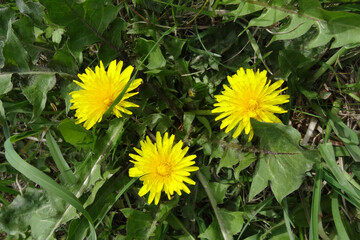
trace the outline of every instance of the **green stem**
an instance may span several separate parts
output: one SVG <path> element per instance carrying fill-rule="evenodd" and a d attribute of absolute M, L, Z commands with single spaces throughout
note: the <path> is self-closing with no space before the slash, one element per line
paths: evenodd
<path fill-rule="evenodd" d="M 212 191 L 211 190 L 210 186 L 204 176 L 201 172 L 202 171 L 197 171 L 196 175 L 203 187 L 209 199 L 211 205 L 213 209 L 215 216 L 217 220 L 224 240 L 228 240 L 232 239 L 232 238 L 225 226 L 225 223 L 217 206 L 217 203 L 214 197 L 214 195 Z"/>

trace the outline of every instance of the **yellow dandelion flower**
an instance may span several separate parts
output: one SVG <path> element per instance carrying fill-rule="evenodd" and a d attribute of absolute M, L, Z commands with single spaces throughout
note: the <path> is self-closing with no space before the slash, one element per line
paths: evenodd
<path fill-rule="evenodd" d="M 77 119 L 77 123 L 84 123 L 84 128 L 89 129 L 95 125 L 96 123 L 101 121 L 104 114 L 116 98 L 122 91 L 130 79 L 131 74 L 134 68 L 132 66 L 128 66 L 125 70 L 121 72 L 123 65 L 122 61 L 116 63 L 116 59 L 110 63 L 107 72 L 101 60 L 100 65 L 95 67 L 95 72 L 89 68 L 86 69 L 84 74 L 78 74 L 78 76 L 82 82 L 80 82 L 75 80 L 73 81 L 83 89 L 71 92 L 72 99 L 69 101 L 73 104 L 71 108 L 76 110 L 75 116 Z M 113 108 L 112 113 L 118 118 L 122 116 L 121 112 L 131 115 L 133 113 L 125 108 L 138 107 L 138 105 L 125 100 L 139 93 L 137 92 L 130 92 L 137 88 L 142 83 L 142 79 L 136 79 L 130 85 L 120 102 Z"/>
<path fill-rule="evenodd" d="M 285 103 L 289 101 L 289 95 L 278 95 L 287 88 L 276 90 L 278 88 L 282 85 L 284 81 L 280 80 L 270 85 L 271 82 L 266 78 L 267 71 L 255 72 L 248 68 L 245 73 L 244 68 L 240 68 L 235 75 L 227 77 L 230 87 L 223 85 L 225 90 L 222 91 L 222 95 L 216 95 L 215 97 L 217 101 L 214 105 L 215 109 L 212 110 L 213 113 L 222 113 L 214 119 L 217 121 L 223 118 L 220 129 L 225 129 L 226 134 L 237 126 L 236 130 L 233 134 L 233 139 L 239 136 L 244 129 L 249 136 L 248 141 L 251 141 L 254 135 L 250 120 L 252 118 L 260 121 L 272 123 L 281 123 L 281 120 L 273 114 L 283 113 L 288 112 L 277 105 Z"/>
<path fill-rule="evenodd" d="M 148 203 L 150 204 L 155 198 L 155 204 L 158 205 L 162 190 L 166 193 L 169 199 L 175 192 L 179 195 L 181 195 L 181 190 L 187 193 L 191 193 L 189 189 L 183 182 L 193 185 L 196 183 L 188 177 L 190 173 L 198 170 L 199 168 L 195 166 L 191 166 L 196 163 L 192 160 L 196 159 L 196 155 L 185 156 L 188 150 L 188 146 L 182 149 L 183 142 L 181 141 L 174 145 L 175 135 L 168 137 L 168 133 L 165 133 L 163 139 L 158 131 L 156 134 L 156 144 L 152 143 L 148 136 L 146 140 L 140 142 L 141 149 L 133 148 L 139 155 L 131 154 L 128 155 L 133 159 L 129 161 L 135 164 L 129 171 L 129 177 L 139 177 L 143 184 L 139 192 L 139 196 L 143 196 L 149 192 Z"/>

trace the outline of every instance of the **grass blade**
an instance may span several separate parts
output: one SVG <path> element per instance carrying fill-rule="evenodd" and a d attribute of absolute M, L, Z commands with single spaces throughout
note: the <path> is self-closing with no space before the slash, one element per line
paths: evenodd
<path fill-rule="evenodd" d="M 283 202 L 282 200 L 284 218 L 286 227 L 289 237 L 290 240 L 294 240 L 293 231 L 292 233 L 291 226 L 291 219 L 290 221 L 288 206 L 286 197 L 285 199 L 284 197 Z"/>
<path fill-rule="evenodd" d="M 310 234 L 310 240 L 315 240 L 319 239 L 319 233 L 318 235 L 319 229 L 319 215 L 320 207 L 321 193 L 322 183 L 323 173 L 323 169 L 321 164 L 319 164 L 317 169 L 316 170 L 315 182 L 314 184 L 311 209 L 310 231 L 309 236 Z"/>
<path fill-rule="evenodd" d="M 335 191 L 331 196 L 331 208 L 334 221 L 336 229 L 338 233 L 338 237 L 343 240 L 350 240 L 349 236 L 348 236 L 344 226 L 341 219 L 339 208 L 338 197 L 338 195 Z"/>
<path fill-rule="evenodd" d="M 216 200 L 215 200 L 213 192 L 211 190 L 210 186 L 205 178 L 201 172 L 202 171 L 197 171 L 196 175 L 199 180 L 201 183 L 209 199 L 211 205 L 215 214 L 215 216 L 217 220 L 224 240 L 228 240 L 232 239 L 232 235 L 231 237 L 230 234 L 227 229 L 220 213 L 218 209 Z"/>
<path fill-rule="evenodd" d="M 61 173 L 61 175 L 64 179 L 65 183 L 71 184 L 75 184 L 77 180 L 75 176 L 68 165 L 63 156 L 58 145 L 52 136 L 49 130 L 46 135 L 46 142 L 52 156 L 54 160 L 56 165 Z"/>
<path fill-rule="evenodd" d="M 93 222 L 90 216 L 76 197 L 69 191 L 62 186 L 57 183 L 51 178 L 44 173 L 23 160 L 15 151 L 12 145 L 11 138 L 6 140 L 4 145 L 5 149 L 5 156 L 8 161 L 11 165 L 13 167 L 20 172 L 25 176 L 34 182 L 38 184 L 51 193 L 54 194 L 70 204 L 83 214 L 88 220 L 91 232 L 91 239 L 97 239 L 95 230 Z M 51 237 L 49 235 L 48 239 Z"/>

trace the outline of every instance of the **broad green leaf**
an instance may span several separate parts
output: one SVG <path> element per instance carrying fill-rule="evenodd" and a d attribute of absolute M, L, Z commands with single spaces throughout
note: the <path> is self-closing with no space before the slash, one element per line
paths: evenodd
<path fill-rule="evenodd" d="M 229 148 L 225 150 L 223 155 L 220 159 L 220 162 L 217 168 L 216 174 L 217 172 L 217 175 L 222 167 L 231 168 L 241 160 L 241 152 L 238 151 L 238 150 L 230 148 Z"/>
<path fill-rule="evenodd" d="M 44 8 L 39 2 L 35 2 L 29 1 L 25 3 L 23 0 L 16 0 L 16 3 L 18 8 L 20 12 L 28 16 L 33 20 L 36 25 L 40 27 L 43 26 L 43 20 Z"/>
<path fill-rule="evenodd" d="M 21 84 L 22 90 L 22 91 L 25 96 L 33 106 L 33 115 L 31 120 L 34 121 L 39 117 L 45 107 L 45 106 L 47 99 L 47 92 L 53 88 L 56 82 L 56 79 L 54 74 L 37 74 L 39 75 L 34 75 L 30 76 L 30 79 L 29 79 L 27 84 Z"/>
<path fill-rule="evenodd" d="M 30 225 L 32 237 L 39 240 L 46 239 L 49 230 L 55 225 L 55 221 L 60 213 L 53 205 L 47 194 L 44 190 L 31 188 L 27 188 L 25 193 L 16 197 L 9 206 L 1 208 L 0 213 L 0 228 L 8 233 L 9 235 L 24 234 Z"/>
<path fill-rule="evenodd" d="M 126 231 L 128 239 L 140 239 L 138 240 L 146 239 L 148 230 L 151 226 L 153 219 L 153 218 L 150 213 L 148 213 L 134 209 L 130 208 L 123 208 L 125 209 L 121 209 L 121 211 L 125 216 L 127 218 L 126 227 Z"/>
<path fill-rule="evenodd" d="M 165 66 L 166 62 L 166 61 L 163 55 L 159 46 L 156 46 L 154 50 L 150 53 L 148 60 L 147 68 L 151 70 L 153 69 L 157 69 Z M 148 54 L 154 45 L 155 41 L 142 38 L 138 38 L 136 46 L 134 50 L 139 56 L 142 56 Z"/>
<path fill-rule="evenodd" d="M 232 16 L 236 17 L 235 18 L 247 15 L 254 12 L 262 10 L 264 8 L 260 5 L 257 5 L 249 3 L 245 1 L 239 0 L 233 2 L 239 5 L 238 6 L 236 10 L 230 11 L 227 15 Z"/>
<path fill-rule="evenodd" d="M 71 52 L 68 46 L 68 44 L 64 44 L 61 48 L 57 49 L 49 65 L 49 66 L 55 70 L 71 74 L 74 74 L 79 72 L 78 64 L 79 64 L 74 56 L 73 52 Z M 75 79 L 75 74 L 74 76 Z"/>
<path fill-rule="evenodd" d="M 226 196 L 227 189 L 228 189 L 230 185 L 228 184 L 221 183 L 215 182 L 209 182 L 209 185 L 214 195 L 215 201 L 216 199 L 217 204 L 221 204 L 223 203 Z"/>
<path fill-rule="evenodd" d="M 101 45 L 100 49 L 99 50 L 99 57 L 103 62 L 106 67 L 109 63 L 116 58 L 119 57 L 119 51 L 114 51 L 114 48 L 121 49 L 123 48 L 123 41 L 125 32 L 127 28 L 128 24 L 127 22 L 120 18 L 116 18 L 109 26 L 109 27 L 104 33 L 104 38 L 108 39 L 110 41 Z"/>
<path fill-rule="evenodd" d="M 59 125 L 58 127 L 65 141 L 77 147 L 86 148 L 90 147 L 90 145 L 93 141 L 93 137 L 91 133 L 92 132 L 87 131 L 81 124 L 75 124 L 75 120 L 71 119 L 64 119 Z"/>
<path fill-rule="evenodd" d="M 13 74 L 0 74 L 0 96 L 7 93 L 12 90 L 13 86 L 11 79 L 12 75 Z"/>
<path fill-rule="evenodd" d="M 243 217 L 243 213 L 238 211 L 230 211 L 223 209 L 219 209 L 219 211 L 224 221 L 226 228 L 227 226 L 228 232 L 232 235 L 234 235 L 240 232 L 242 228 L 242 226 L 244 222 Z M 206 231 L 202 233 L 197 237 L 201 238 L 205 238 L 209 240 L 218 239 L 222 239 L 222 237 L 218 223 L 215 219 L 213 221 L 206 230 Z"/>
<path fill-rule="evenodd" d="M 174 38 L 170 36 L 164 39 L 164 45 L 168 53 L 170 54 L 176 59 L 179 57 L 182 51 L 183 47 L 186 42 L 186 40 L 177 38 Z"/>
<path fill-rule="evenodd" d="M 3 55 L 5 59 L 5 68 L 11 71 L 20 71 L 29 70 L 29 66 L 28 63 L 29 57 L 27 52 L 14 32 L 13 29 L 9 29 L 7 34 L 7 38 L 5 44 L 4 42 L 3 51 Z"/>
<path fill-rule="evenodd" d="M 303 35 L 312 27 L 314 23 L 311 21 L 300 15 L 294 15 L 291 20 L 289 24 L 284 27 L 279 29 L 279 33 L 280 32 L 284 34 L 278 34 L 274 36 L 271 40 L 271 41 L 282 40 L 294 39 Z"/>
<path fill-rule="evenodd" d="M 271 25 L 283 19 L 288 16 L 288 13 L 274 8 L 268 8 L 257 18 L 255 18 L 250 21 L 248 25 L 251 26 L 257 26 L 266 27 Z"/>
<path fill-rule="evenodd" d="M 70 37 L 69 44 L 70 49 L 76 51 L 82 50 L 84 46 L 88 46 L 96 42 L 103 41 L 105 40 L 102 35 L 105 30 L 108 26 L 115 18 L 120 8 L 119 6 L 114 6 L 110 4 L 105 5 L 104 0 L 88 0 L 81 3 L 76 3 L 75 1 L 57 0 L 40 0 L 41 3 L 47 10 L 51 20 L 57 24 L 67 28 L 67 33 Z"/>
<path fill-rule="evenodd" d="M 276 40 L 294 39 L 304 34 L 313 26 L 315 26 L 317 30 L 317 35 L 311 39 L 308 45 L 309 48 L 313 48 L 325 45 L 330 42 L 334 37 L 335 40 L 331 43 L 331 48 L 336 48 L 351 44 L 355 44 L 359 43 L 360 35 L 360 16 L 359 14 L 342 11 L 330 11 L 322 9 L 319 1 L 315 0 L 298 0 L 298 9 L 295 9 L 286 5 L 284 1 L 272 1 L 268 2 L 262 1 L 250 1 L 252 2 L 238 1 L 239 5 L 237 9 L 228 13 L 228 15 L 237 17 L 249 14 L 263 9 L 263 13 L 258 17 L 252 18 L 249 23 L 249 26 L 270 26 L 279 22 L 286 17 L 290 18 L 289 23 L 282 26 L 275 32 L 275 35 L 271 41 L 272 42 Z"/>
<path fill-rule="evenodd" d="M 14 15 L 14 10 L 10 8 L 1 8 L 0 11 L 0 41 L 6 41 L 9 29 L 11 29 L 12 19 Z"/>
<path fill-rule="evenodd" d="M 283 198 L 299 188 L 303 181 L 305 172 L 310 171 L 313 164 L 319 160 L 319 156 L 316 151 L 303 149 L 299 145 L 301 137 L 300 133 L 294 128 L 280 124 L 265 123 L 252 120 L 252 125 L 256 136 L 260 137 L 260 148 L 262 152 L 258 163 L 257 164 L 255 173 L 251 187 L 249 197 L 251 199 L 268 185 L 268 182 L 270 182 L 271 189 L 279 203 Z"/>

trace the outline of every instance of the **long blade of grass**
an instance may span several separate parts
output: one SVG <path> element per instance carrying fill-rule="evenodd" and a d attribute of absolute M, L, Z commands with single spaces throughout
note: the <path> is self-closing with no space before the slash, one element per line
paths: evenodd
<path fill-rule="evenodd" d="M 349 183 L 344 175 L 341 171 L 339 167 L 336 162 L 335 155 L 332 144 L 330 143 L 327 143 L 319 145 L 319 150 L 323 158 L 327 164 L 330 170 L 335 177 L 336 179 L 342 187 L 343 190 L 354 198 L 360 200 L 360 192 Z"/>
<path fill-rule="evenodd" d="M 83 214 L 87 219 L 90 227 L 91 235 L 91 239 L 97 239 L 93 221 L 88 212 L 84 208 L 77 198 L 69 191 L 62 186 L 57 183 L 51 178 L 41 171 L 31 165 L 25 161 L 17 154 L 12 145 L 12 137 L 7 139 L 4 145 L 5 149 L 5 156 L 8 161 L 11 165 L 13 167 L 21 173 L 32 181 L 38 184 L 51 193 L 59 197 L 65 201 L 70 204 Z"/>
<path fill-rule="evenodd" d="M 207 195 L 213 210 L 222 234 L 224 240 L 228 240 L 232 239 L 232 237 L 228 231 L 226 227 L 225 223 L 218 209 L 216 199 L 215 201 L 214 195 L 207 181 L 201 172 L 202 171 L 197 171 L 196 175 L 199 180 L 201 183 Z"/>
<path fill-rule="evenodd" d="M 334 221 L 335 225 L 338 235 L 339 238 L 343 240 L 350 240 L 349 236 L 348 236 L 344 226 L 341 219 L 339 208 L 338 197 L 338 195 L 335 191 L 331 196 L 331 208 Z"/>
<path fill-rule="evenodd" d="M 294 240 L 293 231 L 292 233 L 291 226 L 291 220 L 290 220 L 288 207 L 287 200 L 285 197 L 282 202 L 283 208 L 283 212 L 284 216 L 285 224 L 289 237 L 290 240 Z"/>
<path fill-rule="evenodd" d="M 319 239 L 319 234 L 318 236 L 319 228 L 319 215 L 320 207 L 321 193 L 322 183 L 323 173 L 323 169 L 321 164 L 319 164 L 316 169 L 315 183 L 314 184 L 311 209 L 310 231 L 309 236 L 310 234 L 310 240 L 315 240 Z"/>
<path fill-rule="evenodd" d="M 107 154 L 111 147 L 118 138 L 119 134 L 123 131 L 124 121 L 120 121 L 116 126 L 108 137 L 107 143 L 103 145 L 103 146 L 96 155 L 97 156 L 96 160 L 89 173 L 80 187 L 76 194 L 76 197 L 80 197 L 88 186 L 90 180 L 98 167 L 100 167 L 100 164 Z M 72 207 L 71 205 L 66 208 L 66 209 L 61 217 L 53 229 L 54 232 L 58 226 L 59 226 L 66 215 L 71 209 Z"/>
<path fill-rule="evenodd" d="M 250 214 L 251 217 L 250 217 L 245 225 L 242 229 L 237 239 L 238 240 L 240 240 L 242 235 L 245 231 L 247 227 L 251 224 L 257 215 L 274 199 L 274 196 L 267 198 L 266 200 L 258 204 L 258 208 L 255 212 Z"/>
<path fill-rule="evenodd" d="M 76 178 L 63 156 L 58 145 L 52 136 L 49 130 L 46 135 L 46 143 L 54 160 L 56 165 L 60 171 L 61 175 L 64 179 L 65 183 L 71 184 L 75 184 L 76 182 Z"/>

